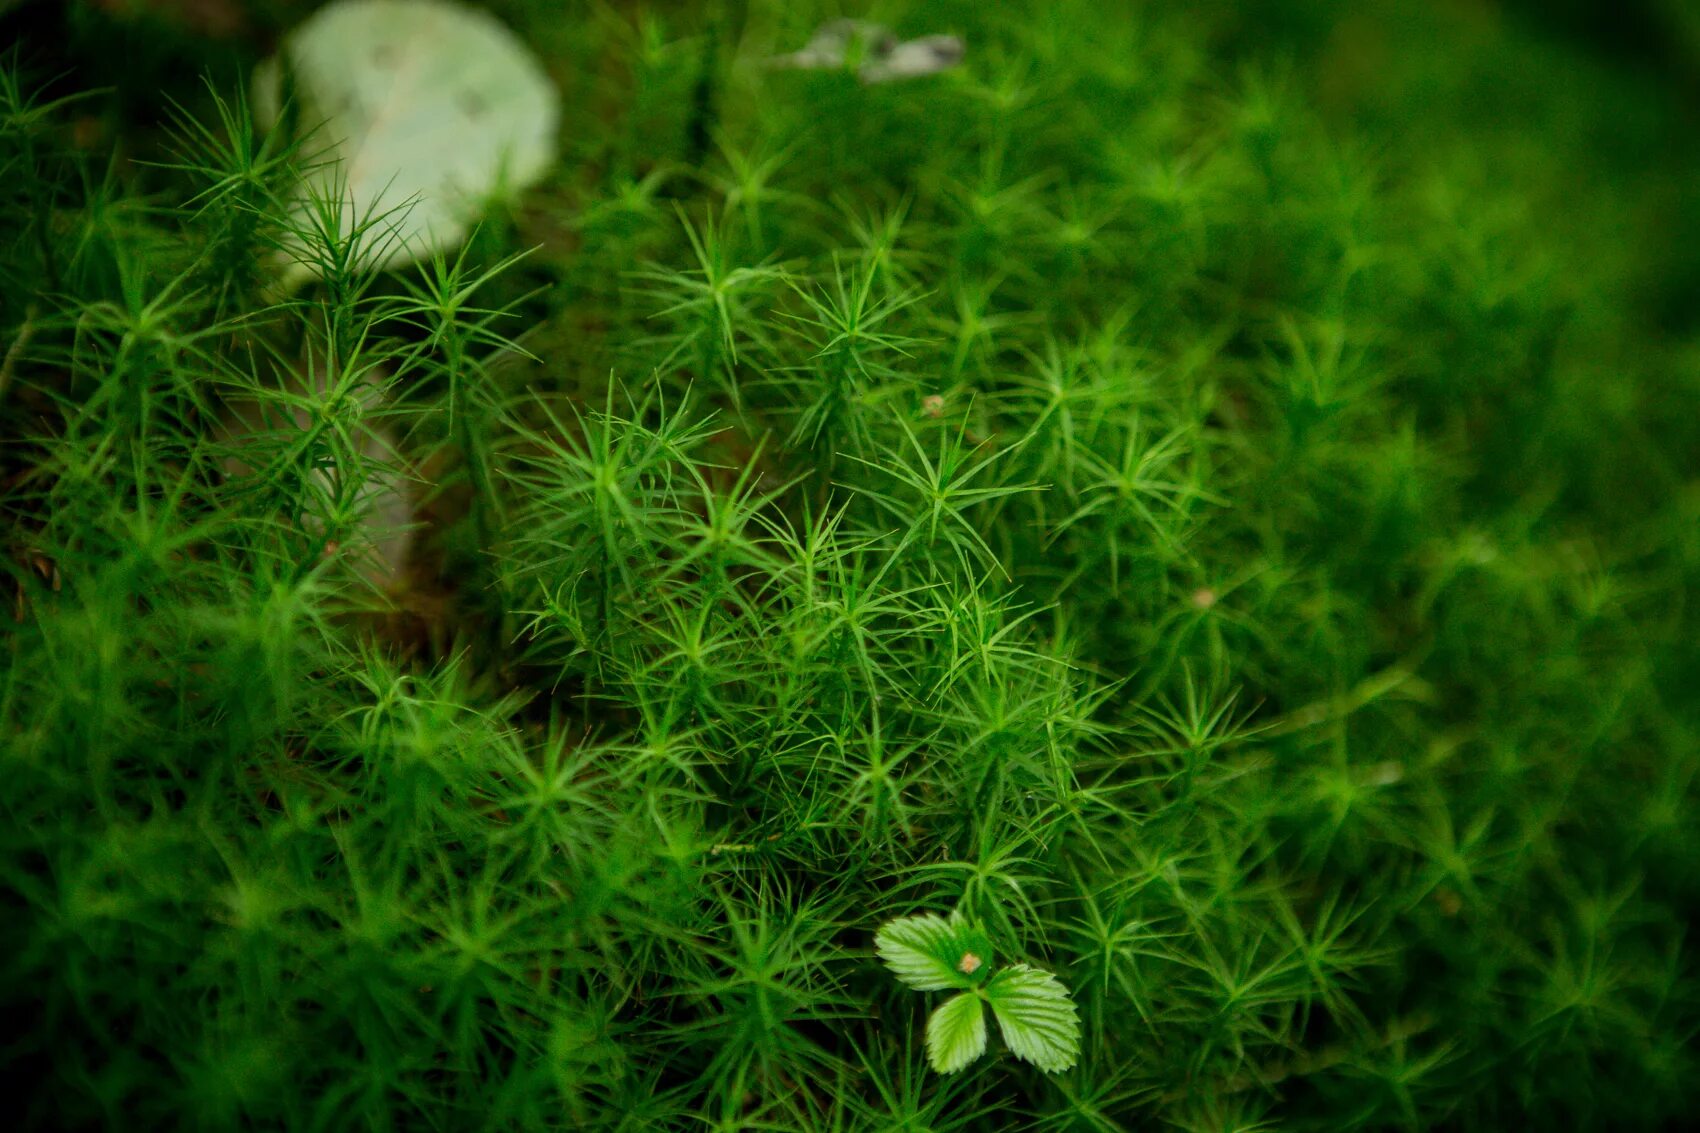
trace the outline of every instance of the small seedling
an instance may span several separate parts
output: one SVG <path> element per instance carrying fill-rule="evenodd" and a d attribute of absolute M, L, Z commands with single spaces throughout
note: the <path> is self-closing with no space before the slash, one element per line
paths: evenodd
<path fill-rule="evenodd" d="M 933 913 L 891 920 L 877 932 L 875 942 L 878 955 L 902 982 L 920 991 L 961 990 L 934 1010 L 926 1027 L 929 1062 L 941 1074 L 957 1073 L 984 1053 L 988 1041 L 984 1007 L 989 1007 L 1012 1054 L 1050 1073 L 1068 1070 L 1079 1058 L 1080 1030 L 1076 1009 L 1066 988 L 1050 973 L 1019 963 L 996 968 L 988 936 L 956 913 L 948 920 Z"/>

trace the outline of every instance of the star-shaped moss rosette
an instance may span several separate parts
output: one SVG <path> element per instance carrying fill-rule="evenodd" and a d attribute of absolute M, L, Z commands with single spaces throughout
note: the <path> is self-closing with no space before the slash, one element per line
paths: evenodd
<path fill-rule="evenodd" d="M 996 967 L 988 936 L 957 914 L 948 919 L 933 913 L 895 919 L 879 929 L 874 940 L 878 955 L 902 983 L 921 991 L 959 990 L 931 1013 L 927 1028 L 927 1051 L 933 1069 L 944 1074 L 957 1073 L 984 1053 L 987 1043 L 985 1009 L 989 1007 L 1006 1045 L 1014 1055 L 1052 1073 L 1069 1069 L 1079 1056 L 1080 1030 L 1076 1009 L 1066 988 L 1050 973 L 1020 963 Z"/>

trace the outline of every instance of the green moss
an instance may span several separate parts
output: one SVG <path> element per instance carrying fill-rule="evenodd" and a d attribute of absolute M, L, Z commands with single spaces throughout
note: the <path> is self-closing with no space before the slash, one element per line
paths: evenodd
<path fill-rule="evenodd" d="M 1692 195 L 1700 173 L 1676 94 L 1693 61 L 1637 64 L 1484 6 L 1208 4 L 1185 20 L 1082 3 L 938 3 L 886 11 L 902 34 L 964 34 L 963 69 L 906 85 L 760 67 L 834 13 L 778 3 L 572 13 L 521 2 L 496 6 L 543 52 L 570 105 L 559 172 L 452 261 L 379 278 L 321 237 L 326 281 L 280 301 L 257 266 L 282 236 L 297 152 L 252 132 L 236 83 L 161 80 L 160 53 L 203 62 L 265 38 L 176 46 L 156 23 L 137 62 L 90 54 L 144 26 L 79 5 L 73 35 L 11 61 L 0 85 L 0 389 L 7 624 L 0 645 L 0 1006 L 16 1023 L 1 1055 L 31 1127 L 955 1129 L 1660 1127 L 1683 1113 L 1695 1074 L 1695 782 L 1700 766 L 1697 350 Z M 882 972 L 871 937 L 890 918 L 963 909 L 1000 960 L 1056 972 L 1080 1009 L 1081 1060 L 1050 1077 L 998 1050 L 947 1079 L 926 1069 L 925 1003 Z M 393 454 L 393 438 L 421 527 L 401 578 L 381 581 L 365 509 Z M 689 163 L 703 65 L 715 78 L 710 152 Z"/>

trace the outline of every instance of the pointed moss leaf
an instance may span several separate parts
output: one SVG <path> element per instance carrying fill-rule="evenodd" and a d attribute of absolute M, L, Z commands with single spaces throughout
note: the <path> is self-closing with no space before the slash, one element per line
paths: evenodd
<path fill-rule="evenodd" d="M 927 991 L 975 987 L 986 980 L 992 958 L 990 944 L 984 933 L 955 918 L 948 920 L 935 914 L 924 914 L 891 921 L 878 930 L 875 939 L 876 950 L 883 961 L 902 982 L 915 989 Z"/>
<path fill-rule="evenodd" d="M 511 32 L 488 13 L 445 0 L 334 0 L 305 21 L 286 41 L 284 53 L 306 121 L 324 123 L 309 141 L 309 150 L 329 148 L 301 188 L 300 201 L 342 195 L 341 235 L 347 237 L 358 225 L 382 216 L 367 267 L 396 268 L 461 243 L 482 206 L 501 189 L 518 189 L 536 180 L 551 163 L 559 110 L 557 93 L 537 60 Z M 309 266 L 293 270 L 311 276 Z"/>
<path fill-rule="evenodd" d="M 996 1018 L 1005 1043 L 1015 1055 L 1049 1072 L 1066 1070 L 1076 1062 L 1080 1043 L 1080 1030 L 1076 1009 L 1066 989 L 1052 974 L 1023 965 L 1011 965 L 999 972 L 987 985 L 984 992 Z"/>
<path fill-rule="evenodd" d="M 949 1074 L 960 1071 L 984 1052 L 987 1041 L 987 1030 L 983 1006 L 979 997 L 974 992 L 964 992 L 949 999 L 933 1012 L 927 1025 L 927 1047 L 930 1064 L 938 1073 Z"/>

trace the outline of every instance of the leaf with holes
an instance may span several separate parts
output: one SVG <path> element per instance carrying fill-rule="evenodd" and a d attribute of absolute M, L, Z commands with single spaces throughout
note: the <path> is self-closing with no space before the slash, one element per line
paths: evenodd
<path fill-rule="evenodd" d="M 1048 1072 L 1062 1071 L 1074 1066 L 1080 1047 L 1080 1027 L 1075 1007 L 1065 987 L 1050 973 L 1017 964 L 1002 969 L 987 985 L 984 992 L 999 1026 L 1000 1033 L 1012 1053 Z"/>
<path fill-rule="evenodd" d="M 987 1029 L 982 1001 L 975 992 L 963 992 L 946 1001 L 932 1013 L 927 1026 L 927 1049 L 930 1063 L 937 1072 L 947 1074 L 958 1072 L 980 1056 L 986 1048 Z"/>
<path fill-rule="evenodd" d="M 343 240 L 375 219 L 375 236 L 362 267 L 400 267 L 457 245 L 490 199 L 535 182 L 552 162 L 559 109 L 558 94 L 536 59 L 516 36 L 488 13 L 443 0 L 336 0 L 311 16 L 288 39 L 281 54 L 308 127 L 319 124 L 308 150 L 323 147 L 322 158 L 300 185 L 298 215 L 307 218 L 309 201 L 335 201 Z M 256 73 L 256 105 L 277 101 L 264 88 L 275 84 L 276 66 Z M 318 274 L 318 265 L 305 263 L 285 269 L 286 284 Z"/>
<path fill-rule="evenodd" d="M 983 932 L 954 917 L 948 920 L 935 914 L 924 914 L 891 921 L 879 929 L 875 938 L 876 951 L 888 967 L 903 982 L 914 989 L 926 991 L 976 987 L 986 979 L 992 958 L 990 942 Z"/>

